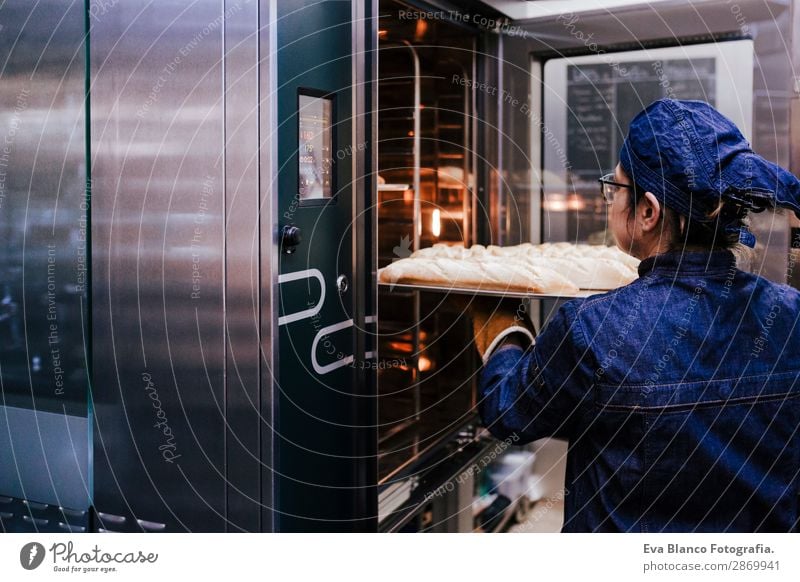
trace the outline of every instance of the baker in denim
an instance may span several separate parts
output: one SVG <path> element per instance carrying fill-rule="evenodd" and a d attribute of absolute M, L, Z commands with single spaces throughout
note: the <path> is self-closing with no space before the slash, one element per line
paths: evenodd
<path fill-rule="evenodd" d="M 714 532 L 797 531 L 800 478 L 800 292 L 737 269 L 735 255 L 722 244 L 698 245 L 703 236 L 688 235 L 681 244 L 633 229 L 633 238 L 657 237 L 649 248 L 635 239 L 622 246 L 641 258 L 638 280 L 612 292 L 564 302 L 531 345 L 524 334 L 512 333 L 486 355 L 480 381 L 479 413 L 491 433 L 501 440 L 517 435 L 519 445 L 550 435 L 568 440 L 564 531 Z M 632 221 L 660 215 L 662 231 L 682 234 L 697 202 L 708 203 L 696 222 L 704 222 L 719 201 L 733 204 L 734 211 L 717 212 L 711 233 L 744 228 L 742 208 L 797 205 L 800 184 L 790 173 L 760 160 L 730 131 L 729 122 L 707 104 L 671 101 L 651 106 L 634 119 L 622 153 L 617 175 L 638 192 Z M 734 154 L 720 160 L 714 140 L 686 138 L 712 163 L 698 162 L 694 178 L 709 185 L 689 185 L 687 176 L 653 151 L 666 152 L 688 133 L 703 133 L 710 118 L 720 129 L 727 153 L 737 148 L 748 157 L 749 184 L 758 189 L 752 199 L 731 169 L 738 163 Z M 624 219 L 612 216 L 614 233 L 625 233 Z M 646 176 L 643 185 L 630 180 L 631 175 Z M 718 172 L 716 181 L 696 172 Z M 739 186 L 726 189 L 722 176 Z M 658 183 L 670 180 L 670 193 Z M 682 111 L 683 122 L 676 122 L 675 111 Z"/>

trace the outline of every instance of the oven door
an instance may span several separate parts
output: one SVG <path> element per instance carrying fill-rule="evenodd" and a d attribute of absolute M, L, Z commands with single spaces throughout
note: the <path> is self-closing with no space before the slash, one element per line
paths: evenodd
<path fill-rule="evenodd" d="M 298 0 L 278 2 L 278 87 L 278 217 L 279 273 L 276 297 L 278 308 L 278 367 L 275 379 L 276 525 L 278 531 L 352 530 L 354 498 L 358 493 L 355 480 L 355 380 L 356 375 L 353 274 L 353 155 L 359 150 L 353 142 L 351 2 L 329 1 L 311 3 Z"/>

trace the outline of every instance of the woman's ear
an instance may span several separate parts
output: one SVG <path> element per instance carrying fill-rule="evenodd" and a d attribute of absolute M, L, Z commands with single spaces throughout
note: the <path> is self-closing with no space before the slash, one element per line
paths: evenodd
<path fill-rule="evenodd" d="M 636 212 L 639 223 L 643 232 L 649 232 L 655 230 L 659 225 L 662 213 L 662 209 L 658 200 L 653 193 L 647 191 L 641 198 Z"/>

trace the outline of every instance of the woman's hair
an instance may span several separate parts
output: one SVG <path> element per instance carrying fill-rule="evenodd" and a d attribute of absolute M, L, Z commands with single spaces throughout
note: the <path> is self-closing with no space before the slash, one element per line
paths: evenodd
<path fill-rule="evenodd" d="M 746 225 L 746 209 L 732 201 L 720 199 L 716 208 L 707 215 L 709 220 L 702 222 L 683 215 L 674 210 L 663 205 L 662 219 L 664 223 L 664 228 L 668 230 L 670 237 L 670 246 L 672 250 L 679 250 L 689 247 L 697 247 L 712 250 L 735 250 L 739 245 L 739 228 Z M 629 206 L 633 210 L 644 195 L 644 190 L 634 184 L 629 190 Z"/>

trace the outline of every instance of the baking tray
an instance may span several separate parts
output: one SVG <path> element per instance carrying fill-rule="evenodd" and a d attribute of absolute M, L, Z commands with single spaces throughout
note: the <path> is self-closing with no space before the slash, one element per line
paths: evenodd
<path fill-rule="evenodd" d="M 421 291 L 441 293 L 450 293 L 462 295 L 499 297 L 525 299 L 562 299 L 583 298 L 598 294 L 608 292 L 603 290 L 581 290 L 576 293 L 556 294 L 531 293 L 523 291 L 509 290 L 479 289 L 467 287 L 461 287 L 444 285 L 440 286 L 432 285 L 407 284 L 399 283 L 395 284 L 380 282 L 378 286 L 392 291 Z"/>

